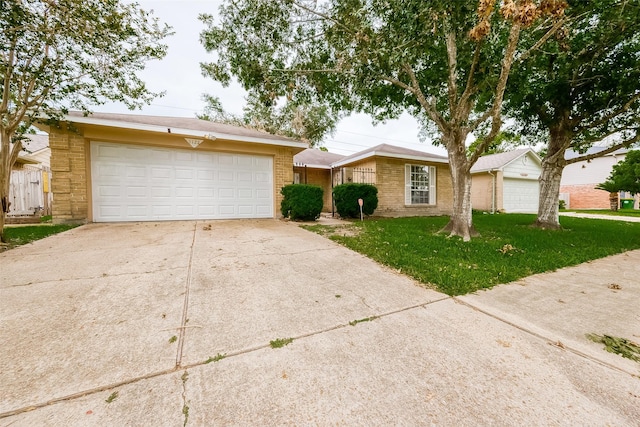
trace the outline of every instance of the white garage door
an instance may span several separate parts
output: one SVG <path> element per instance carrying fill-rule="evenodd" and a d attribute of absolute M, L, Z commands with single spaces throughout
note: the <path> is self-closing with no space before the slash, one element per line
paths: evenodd
<path fill-rule="evenodd" d="M 539 184 L 537 180 L 509 178 L 504 178 L 503 183 L 503 207 L 506 212 L 527 212 L 534 213 L 538 211 L 539 189 Z"/>
<path fill-rule="evenodd" d="M 91 160 L 93 211 L 93 220 L 97 222 L 173 220 L 247 218 L 273 218 L 273 162 L 270 156 L 247 155 L 198 151 L 190 149 L 170 149 L 98 142 L 91 142 Z"/>

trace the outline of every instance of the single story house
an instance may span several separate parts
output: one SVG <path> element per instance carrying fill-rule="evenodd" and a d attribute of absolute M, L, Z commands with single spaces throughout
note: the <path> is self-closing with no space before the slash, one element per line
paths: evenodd
<path fill-rule="evenodd" d="M 327 212 L 331 212 L 333 208 L 332 203 L 332 190 L 331 179 L 332 163 L 344 158 L 345 156 L 316 149 L 307 149 L 297 154 L 293 157 L 294 167 L 294 183 L 318 185 L 323 188 L 323 211 Z"/>
<path fill-rule="evenodd" d="M 309 146 L 302 142 L 249 129 L 197 119 L 123 114 L 97 113 L 86 116 L 79 112 L 69 112 L 57 126 L 42 123 L 37 126 L 48 133 L 51 151 L 52 189 L 55 196 L 53 215 L 55 222 L 100 222 L 256 218 L 273 218 L 279 215 L 281 198 L 280 187 L 293 182 L 293 156 Z"/>
<path fill-rule="evenodd" d="M 378 207 L 373 215 L 389 217 L 443 215 L 451 214 L 453 203 L 453 191 L 447 157 L 416 150 L 386 144 L 383 144 L 364 150 L 331 163 L 334 186 L 348 182 L 374 184 L 378 190 Z"/>
<path fill-rule="evenodd" d="M 539 177 L 541 173 L 541 159 L 530 147 L 503 153 L 481 156 L 471 169 L 472 179 L 471 199 L 473 209 L 492 212 L 537 212 L 539 200 Z"/>
<path fill-rule="evenodd" d="M 612 171 L 614 165 L 626 158 L 627 149 L 622 148 L 606 155 L 589 160 L 568 164 L 563 170 L 560 189 L 560 198 L 564 200 L 566 208 L 575 209 L 610 209 L 609 195 L 607 191 L 595 189 L 597 185 L 606 181 Z M 584 155 L 568 149 L 565 153 L 565 159 L 569 160 Z M 596 146 L 589 149 L 585 154 L 595 154 L 607 148 Z M 621 192 L 620 198 L 633 198 L 632 195 Z"/>

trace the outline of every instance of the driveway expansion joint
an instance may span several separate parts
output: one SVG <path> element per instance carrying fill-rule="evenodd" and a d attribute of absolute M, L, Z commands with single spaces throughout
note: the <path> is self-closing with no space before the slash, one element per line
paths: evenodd
<path fill-rule="evenodd" d="M 62 397 L 52 399 L 25 407 L 15 409 L 0 414 L 0 419 L 16 415 L 60 403 L 73 400 L 94 394 L 118 388 L 127 385 L 133 384 L 141 381 L 175 373 L 179 371 L 185 371 L 181 377 L 182 381 L 183 410 L 189 411 L 186 399 L 186 381 L 188 377 L 187 369 L 189 369 L 209 364 L 208 360 L 194 363 L 182 365 L 177 365 L 170 369 L 163 370 L 111 384 L 97 387 Z M 374 314 L 369 317 L 378 319 L 419 308 L 425 308 L 430 305 L 443 301 L 451 299 L 451 297 L 447 296 L 442 298 L 405 307 L 380 314 Z M 291 339 L 297 340 L 318 335 L 340 329 L 354 327 L 348 322 L 330 327 L 295 336 Z M 225 353 L 225 360 L 236 356 L 240 356 L 271 347 L 269 343 L 251 347 L 232 352 Z M 182 334 L 186 327 L 180 327 Z M 188 417 L 185 413 L 185 426 Z"/>
<path fill-rule="evenodd" d="M 185 286 L 184 299 L 181 322 L 178 339 L 176 359 L 175 367 L 179 368 L 181 366 L 186 332 L 188 317 L 189 300 L 192 277 L 192 268 L 195 244 L 198 227 L 198 222 L 195 222 L 194 225 L 189 257 L 186 281 Z"/>
<path fill-rule="evenodd" d="M 562 350 L 566 350 L 580 357 L 618 372 L 633 376 L 638 376 L 637 373 L 630 372 L 624 369 L 594 357 L 557 340 L 533 331 L 529 329 L 507 320 L 499 316 L 482 309 L 468 302 L 462 300 L 456 297 L 452 297 L 453 301 L 460 304 L 468 307 L 485 315 L 528 334 L 544 341 L 553 346 Z"/>

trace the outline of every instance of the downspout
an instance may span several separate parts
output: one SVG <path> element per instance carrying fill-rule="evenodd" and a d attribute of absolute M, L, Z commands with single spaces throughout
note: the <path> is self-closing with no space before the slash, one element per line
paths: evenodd
<path fill-rule="evenodd" d="M 495 214 L 496 193 L 496 177 L 492 172 L 494 171 L 490 170 L 488 172 L 489 174 L 492 178 L 492 193 L 491 214 Z"/>

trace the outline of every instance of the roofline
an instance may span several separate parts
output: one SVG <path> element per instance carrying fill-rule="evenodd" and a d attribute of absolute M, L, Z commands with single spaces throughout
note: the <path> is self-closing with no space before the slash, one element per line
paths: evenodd
<path fill-rule="evenodd" d="M 402 159 L 411 160 L 416 160 L 433 162 L 438 163 L 448 163 L 448 159 L 430 157 L 426 156 L 409 155 L 405 155 L 396 153 L 390 153 L 382 151 L 370 151 L 372 152 L 367 152 L 353 158 L 340 160 L 331 164 L 331 167 L 337 167 L 345 165 L 372 157 L 376 156 Z"/>
<path fill-rule="evenodd" d="M 328 169 L 326 170 L 332 169 L 332 166 L 328 165 L 314 164 L 310 164 L 299 162 L 295 162 L 294 160 L 294 167 L 306 167 L 320 169 Z"/>
<path fill-rule="evenodd" d="M 496 171 L 500 171 L 515 161 L 519 158 L 528 153 L 532 153 L 536 161 L 541 167 L 542 161 L 535 151 L 529 147 L 525 152 L 499 167 L 487 168 L 479 169 L 470 172 L 473 174 L 479 173 Z"/>
<path fill-rule="evenodd" d="M 298 148 L 308 148 L 308 144 L 301 142 L 291 140 L 262 138 L 256 137 L 235 135 L 231 134 L 211 131 L 201 131 L 182 128 L 167 127 L 158 125 L 153 125 L 115 120 L 94 118 L 90 117 L 81 117 L 65 115 L 63 121 L 92 125 L 121 128 L 143 131 L 147 131 L 189 137 L 197 137 L 210 140 L 221 139 L 234 141 L 283 146 Z"/>

